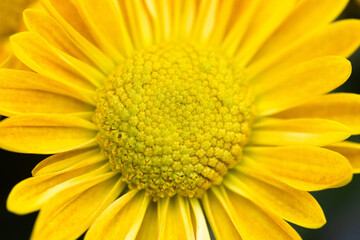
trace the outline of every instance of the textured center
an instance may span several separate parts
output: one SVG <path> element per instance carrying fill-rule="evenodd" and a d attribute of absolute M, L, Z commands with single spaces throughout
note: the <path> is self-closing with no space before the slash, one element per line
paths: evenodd
<path fill-rule="evenodd" d="M 130 188 L 144 189 L 155 198 L 172 196 L 177 193 L 186 196 L 199 196 L 213 184 L 220 184 L 228 169 L 232 167 L 241 159 L 243 146 L 247 143 L 250 132 L 250 125 L 254 117 L 253 101 L 242 72 L 235 71 L 227 59 L 218 56 L 214 53 L 186 44 L 167 43 L 138 52 L 123 62 L 107 80 L 104 87 L 97 92 L 97 106 L 94 121 L 100 129 L 97 138 L 100 146 L 109 160 L 113 170 L 121 172 L 123 181 L 127 182 Z"/>

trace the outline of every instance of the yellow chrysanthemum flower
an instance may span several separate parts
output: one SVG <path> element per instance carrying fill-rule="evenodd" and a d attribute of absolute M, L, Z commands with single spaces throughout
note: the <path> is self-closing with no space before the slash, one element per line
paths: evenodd
<path fill-rule="evenodd" d="M 32 172 L 33 176 L 17 184 L 8 197 L 7 208 L 14 213 L 25 214 L 40 210 L 31 239 L 75 239 L 86 231 L 86 239 L 210 239 L 207 221 L 217 239 L 301 239 L 286 221 L 308 228 L 319 228 L 326 222 L 323 212 L 314 198 L 307 192 L 342 186 L 350 181 L 354 172 L 360 172 L 360 144 L 343 141 L 351 135 L 360 133 L 360 96 L 346 93 L 328 93 L 346 81 L 351 72 L 351 65 L 347 59 L 360 45 L 360 20 L 345 20 L 331 23 L 347 4 L 348 0 L 197 0 L 44 0 L 42 10 L 27 9 L 24 13 L 24 21 L 29 31 L 13 35 L 10 40 L 13 52 L 32 71 L 0 69 L 0 114 L 10 117 L 0 122 L 0 148 L 23 153 L 54 154 L 37 165 Z"/>

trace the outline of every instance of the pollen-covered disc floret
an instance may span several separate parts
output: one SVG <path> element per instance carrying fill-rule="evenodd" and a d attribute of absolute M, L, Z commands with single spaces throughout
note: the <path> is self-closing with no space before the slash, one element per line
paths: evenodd
<path fill-rule="evenodd" d="M 123 181 L 127 182 L 130 188 L 144 189 L 155 198 L 172 196 L 177 193 L 186 196 L 199 196 L 213 184 L 221 184 L 223 175 L 241 159 L 243 147 L 246 143 L 250 133 L 250 125 L 254 117 L 253 101 L 247 87 L 243 72 L 235 70 L 226 58 L 219 57 L 213 52 L 204 50 L 187 44 L 169 43 L 133 53 L 132 57 L 124 61 L 108 79 L 104 88 L 99 90 L 97 96 L 97 106 L 94 121 L 100 129 L 97 137 L 100 147 L 108 158 L 113 169 L 121 172 Z"/>

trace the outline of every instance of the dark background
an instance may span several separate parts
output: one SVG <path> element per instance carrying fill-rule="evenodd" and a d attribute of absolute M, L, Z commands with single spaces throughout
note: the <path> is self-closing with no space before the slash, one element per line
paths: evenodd
<path fill-rule="evenodd" d="M 327 223 L 323 228 L 315 230 L 307 229 L 295 226 L 296 229 L 305 240 L 360 240 L 360 175 L 355 175 L 351 183 L 344 187 L 337 189 L 333 189 L 312 193 L 323 208 L 327 219 Z M 0 191 L 0 239 L 14 239 L 16 240 L 29 239 L 30 235 L 37 213 L 21 216 L 10 213 L 6 210 L 6 199 L 10 191 L 15 184 L 26 178 L 31 176 L 31 170 L 36 164 L 46 157 L 41 155 L 32 155 L 18 154 L 0 150 L 0 180 L 1 184 Z M 353 73 L 349 80 L 336 91 L 360 93 L 360 51 L 358 50 L 350 59 L 353 66 Z M 358 5 L 354 0 L 349 5 L 340 18 L 356 18 L 360 19 L 360 0 Z M 351 140 L 360 142 L 360 137 L 354 136 Z"/>

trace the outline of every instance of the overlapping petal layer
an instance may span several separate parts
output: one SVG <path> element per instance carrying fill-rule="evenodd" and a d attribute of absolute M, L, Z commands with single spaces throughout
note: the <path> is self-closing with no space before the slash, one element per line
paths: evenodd
<path fill-rule="evenodd" d="M 328 119 L 336 121 L 341 123 L 349 127 L 352 134 L 360 134 L 360 121 L 358 117 L 356 117 L 360 112 L 360 99 L 359 95 L 355 94 L 347 93 L 333 93 L 318 97 L 310 102 L 277 114 L 275 116 L 282 118 L 299 118 L 306 117 Z"/>
<path fill-rule="evenodd" d="M 3 120 L 0 124 L 0 146 L 5 149 L 17 152 L 43 154 L 48 154 L 61 152 L 83 147 L 92 146 L 97 144 L 95 140 L 96 132 L 96 127 L 89 121 L 69 115 L 51 114 L 44 115 L 40 114 L 29 114 L 16 116 Z"/>
<path fill-rule="evenodd" d="M 285 183 L 297 189 L 308 191 L 322 190 L 340 182 L 345 179 L 352 176 L 352 168 L 347 159 L 339 153 L 318 147 L 288 146 L 283 147 L 249 147 L 245 149 L 244 165 L 262 171 L 269 176 Z"/>
<path fill-rule="evenodd" d="M 100 174 L 103 174 L 109 171 L 109 167 L 105 165 L 102 157 L 101 160 L 94 158 L 90 160 L 80 163 L 61 171 L 34 177 L 26 179 L 16 185 L 13 189 L 9 196 L 7 204 L 8 209 L 19 214 L 24 214 L 39 210 L 40 207 L 52 197 L 60 191 L 67 188 L 78 184 L 83 181 Z M 114 175 L 113 173 L 109 173 L 110 175 Z"/>
<path fill-rule="evenodd" d="M 350 129 L 344 125 L 334 121 L 314 118 L 315 119 L 306 118 L 290 119 L 282 120 L 284 119 L 267 118 L 269 119 L 264 119 L 253 125 L 253 130 L 250 141 L 250 144 L 259 145 L 268 145 L 273 146 L 280 145 L 293 145 L 316 146 L 322 146 L 341 141 L 347 139 L 350 135 Z"/>
<path fill-rule="evenodd" d="M 91 178 L 89 178 L 63 190 L 56 194 L 46 202 L 42 208 L 36 222 L 32 236 L 35 239 L 45 239 L 53 237 L 54 234 L 57 239 L 76 239 L 85 231 L 86 231 L 100 213 L 114 201 L 120 194 L 126 185 L 120 181 L 117 176 L 112 173 L 108 173 Z M 75 211 L 77 214 L 73 214 Z"/>

